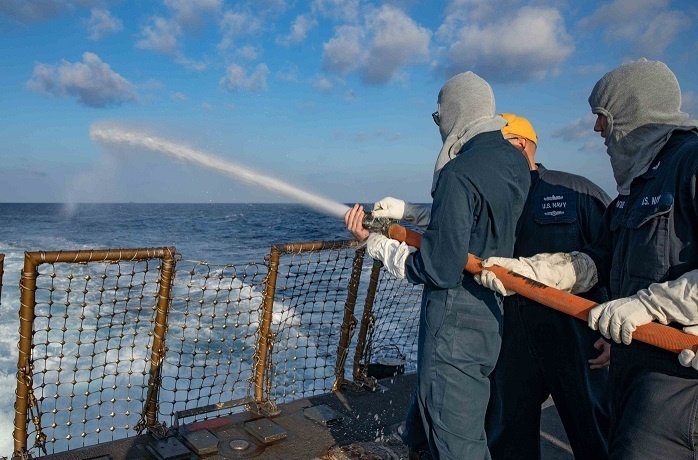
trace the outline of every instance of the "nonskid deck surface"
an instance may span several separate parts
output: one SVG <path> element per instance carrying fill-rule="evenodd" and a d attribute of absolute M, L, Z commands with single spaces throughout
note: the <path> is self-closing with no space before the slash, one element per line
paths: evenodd
<path fill-rule="evenodd" d="M 347 389 L 341 392 L 324 394 L 280 405 L 281 414 L 270 419 L 248 412 L 190 424 L 180 428 L 178 436 L 157 442 L 151 435 L 143 435 L 42 457 L 48 460 L 158 460 L 195 459 L 218 460 L 255 458 L 261 460 L 308 460 L 321 459 L 334 460 L 360 458 L 351 454 L 362 452 L 362 459 L 407 459 L 407 450 L 400 440 L 398 432 L 410 402 L 416 379 L 415 373 L 379 380 L 380 391 L 371 392 Z M 543 407 L 541 434 L 542 458 L 547 460 L 572 459 L 571 450 L 554 405 L 549 400 Z M 336 447 L 345 447 L 345 452 L 337 452 Z M 334 447 L 333 454 L 327 454 Z M 346 448 L 353 444 L 355 448 Z"/>

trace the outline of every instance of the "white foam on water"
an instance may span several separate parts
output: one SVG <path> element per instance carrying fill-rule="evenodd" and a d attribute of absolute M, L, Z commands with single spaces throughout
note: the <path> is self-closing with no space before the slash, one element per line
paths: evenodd
<path fill-rule="evenodd" d="M 146 148 L 152 151 L 161 153 L 208 168 L 223 174 L 272 191 L 280 193 L 294 200 L 327 214 L 342 218 L 349 208 L 345 205 L 306 191 L 277 179 L 264 175 L 238 164 L 223 160 L 198 150 L 157 137 L 115 126 L 110 126 L 102 124 L 93 124 L 90 128 L 90 136 L 93 141 L 106 145 L 115 144 Z"/>

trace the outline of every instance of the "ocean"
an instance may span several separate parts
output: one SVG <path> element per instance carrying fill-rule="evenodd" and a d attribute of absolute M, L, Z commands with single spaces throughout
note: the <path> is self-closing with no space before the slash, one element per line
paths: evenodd
<path fill-rule="evenodd" d="M 19 299 L 19 280 L 25 251 L 41 251 L 174 246 L 184 259 L 197 260 L 216 264 L 262 262 L 272 244 L 324 240 L 350 239 L 351 235 L 345 229 L 343 219 L 325 215 L 297 204 L 139 204 L 26 204 L 0 203 L 0 253 L 5 254 L 5 261 L 0 313 L 0 456 L 12 454 L 13 408 L 16 385 Z"/>

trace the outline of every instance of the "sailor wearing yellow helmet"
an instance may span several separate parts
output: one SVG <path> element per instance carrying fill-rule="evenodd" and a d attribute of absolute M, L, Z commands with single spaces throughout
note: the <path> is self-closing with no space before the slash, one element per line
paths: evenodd
<path fill-rule="evenodd" d="M 540 459 L 540 436 L 541 405 L 551 394 L 564 426 L 576 459 L 602 459 L 608 457 L 606 438 L 608 426 L 609 406 L 606 388 L 608 375 L 609 346 L 598 333 L 588 328 L 583 322 L 518 295 L 504 298 L 504 326 L 501 352 L 494 372 L 490 375 L 491 392 L 486 421 L 488 444 L 493 459 Z M 532 183 L 518 227 L 513 257 L 526 257 L 543 252 L 552 253 L 578 250 L 596 238 L 603 214 L 610 200 L 607 194 L 592 182 L 581 176 L 547 169 L 535 161 L 538 139 L 534 128 L 526 118 L 512 114 L 499 114 L 509 123 L 502 130 L 503 135 L 527 158 L 530 166 Z M 607 301 L 607 291 L 601 287 L 587 294 L 587 298 L 599 302 Z"/>

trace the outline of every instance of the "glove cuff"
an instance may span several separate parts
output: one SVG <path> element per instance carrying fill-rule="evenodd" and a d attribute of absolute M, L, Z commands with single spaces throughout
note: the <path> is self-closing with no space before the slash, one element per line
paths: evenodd
<path fill-rule="evenodd" d="M 418 249 L 392 239 L 388 238 L 383 235 L 375 233 L 371 233 L 367 241 L 367 251 L 371 257 L 382 262 L 385 268 L 390 274 L 399 279 L 406 279 L 405 268 L 405 264 L 407 257 Z"/>
<path fill-rule="evenodd" d="M 569 289 L 573 294 L 586 292 L 594 286 L 598 281 L 598 270 L 592 258 L 584 252 L 575 252 L 570 253 L 573 272 L 573 282 Z"/>

